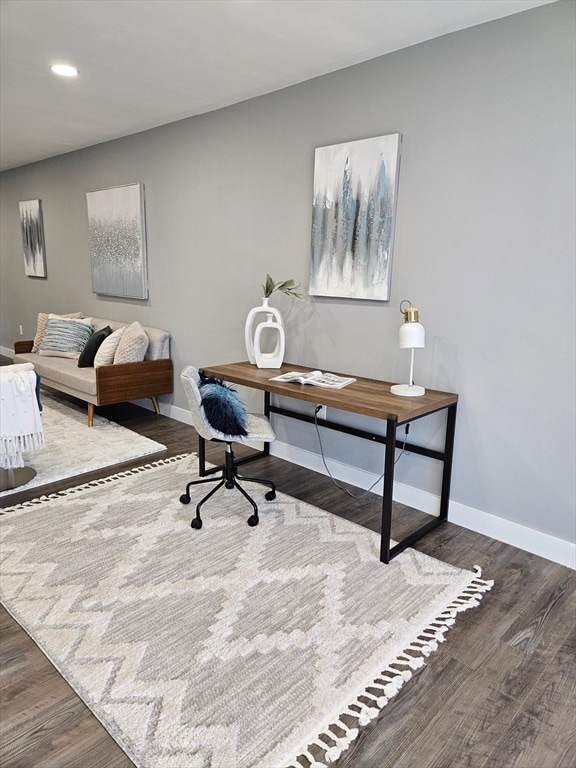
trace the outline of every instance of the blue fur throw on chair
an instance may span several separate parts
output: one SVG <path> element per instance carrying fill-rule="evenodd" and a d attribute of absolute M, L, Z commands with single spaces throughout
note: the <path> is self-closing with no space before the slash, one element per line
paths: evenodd
<path fill-rule="evenodd" d="M 213 428 L 226 435 L 235 436 L 246 436 L 247 413 L 244 404 L 237 392 L 216 379 L 209 378 L 202 381 L 199 388 L 202 399 L 202 404 L 207 420 Z"/>

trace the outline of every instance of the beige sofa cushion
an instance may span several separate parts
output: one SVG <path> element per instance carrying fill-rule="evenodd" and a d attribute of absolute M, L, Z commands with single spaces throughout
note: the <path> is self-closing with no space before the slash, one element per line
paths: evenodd
<path fill-rule="evenodd" d="M 60 386 L 67 390 L 74 390 L 94 398 L 97 392 L 94 368 L 78 368 L 76 359 L 57 357 L 42 357 L 35 353 L 26 353 L 15 356 L 15 360 L 20 363 L 31 362 L 36 372 L 41 378 L 41 383 L 49 386 L 53 384 L 56 388 Z"/>

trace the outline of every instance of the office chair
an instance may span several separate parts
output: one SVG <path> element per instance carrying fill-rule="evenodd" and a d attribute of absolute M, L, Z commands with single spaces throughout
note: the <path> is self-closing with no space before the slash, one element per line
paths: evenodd
<path fill-rule="evenodd" d="M 252 505 L 253 513 L 247 521 L 251 527 L 259 524 L 258 507 L 254 500 L 244 489 L 238 481 L 259 483 L 271 488 L 265 495 L 266 500 L 271 501 L 276 496 L 274 483 L 268 480 L 241 476 L 238 473 L 232 446 L 233 442 L 248 445 L 264 442 L 272 442 L 275 438 L 275 434 L 267 417 L 261 414 L 246 413 L 245 435 L 231 435 L 217 430 L 209 421 L 202 403 L 203 399 L 201 380 L 198 370 L 192 366 L 188 366 L 181 372 L 181 381 L 188 401 L 194 427 L 202 439 L 213 441 L 226 442 L 225 462 L 221 474 L 215 477 L 204 478 L 192 481 L 187 484 L 185 493 L 180 496 L 180 503 L 190 504 L 190 488 L 196 484 L 216 482 L 216 486 L 197 504 L 196 515 L 191 522 L 191 528 L 202 529 L 201 506 L 224 485 L 228 489 L 237 488 Z"/>

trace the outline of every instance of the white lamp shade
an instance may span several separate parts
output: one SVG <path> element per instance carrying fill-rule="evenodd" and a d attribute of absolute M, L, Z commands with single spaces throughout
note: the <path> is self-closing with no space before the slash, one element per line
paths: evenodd
<path fill-rule="evenodd" d="M 399 348 L 425 348 L 425 328 L 418 322 L 406 322 L 399 328 Z"/>

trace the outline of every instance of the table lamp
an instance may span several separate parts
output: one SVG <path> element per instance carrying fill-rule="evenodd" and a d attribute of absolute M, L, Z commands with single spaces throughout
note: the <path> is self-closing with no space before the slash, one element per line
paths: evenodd
<path fill-rule="evenodd" d="M 419 313 L 417 308 L 413 307 L 410 301 L 406 300 L 400 304 L 400 310 L 404 316 L 405 321 L 399 330 L 399 347 L 402 349 L 411 349 L 411 358 L 409 380 L 409 384 L 399 384 L 391 386 L 391 392 L 394 394 L 407 397 L 415 397 L 425 395 L 425 388 L 414 384 L 413 380 L 414 352 L 416 348 L 425 348 L 425 330 L 419 321 Z M 408 303 L 408 307 L 402 307 Z"/>

